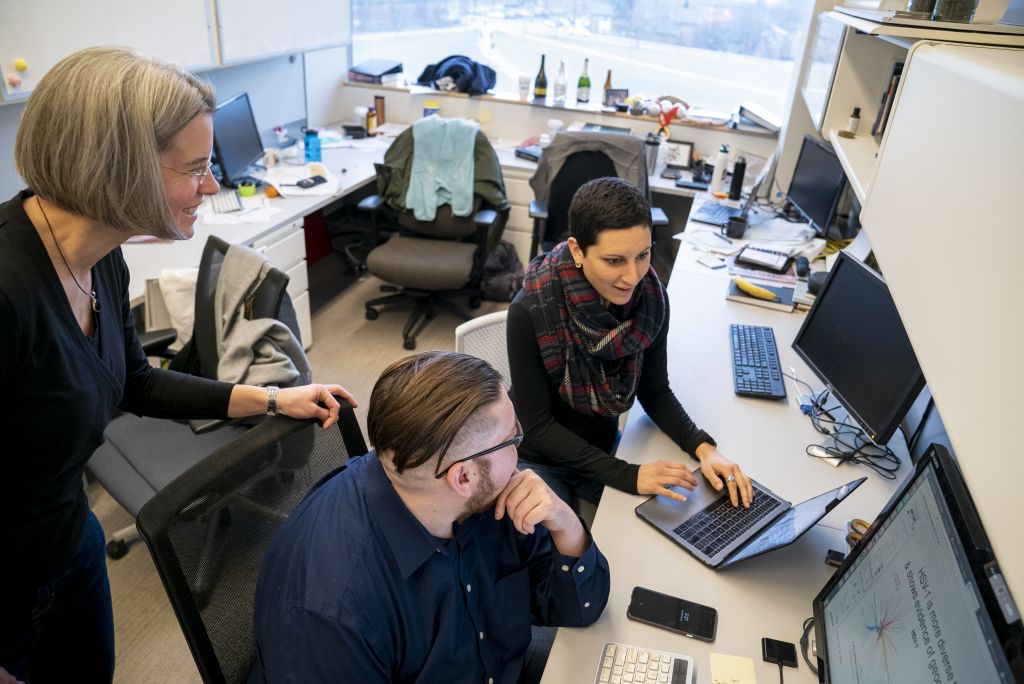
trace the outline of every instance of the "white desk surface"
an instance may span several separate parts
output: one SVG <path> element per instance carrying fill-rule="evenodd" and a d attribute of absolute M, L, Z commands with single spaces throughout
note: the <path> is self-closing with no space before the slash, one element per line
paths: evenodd
<path fill-rule="evenodd" d="M 131 276 L 129 294 L 133 304 L 141 303 L 146 280 L 157 278 L 163 269 L 197 267 L 208 236 L 215 235 L 232 244 L 250 244 L 262 237 L 333 202 L 371 182 L 375 177 L 374 163 L 381 161 L 387 143 L 382 140 L 380 146 L 365 148 L 331 148 L 323 150 L 323 162 L 342 182 L 336 195 L 270 199 L 271 206 L 282 209 L 268 221 L 256 223 L 220 224 L 204 224 L 200 219 L 196 224 L 192 239 L 172 242 L 125 244 L 123 251 Z"/>
<path fill-rule="evenodd" d="M 198 267 L 207 236 L 215 235 L 233 244 L 250 244 L 264 236 L 327 205 L 368 184 L 375 178 L 374 164 L 382 161 L 384 152 L 392 141 L 389 137 L 357 142 L 358 148 L 327 148 L 323 150 L 323 162 L 342 182 L 336 195 L 295 198 L 277 198 L 270 200 L 272 206 L 283 209 L 269 221 L 257 223 L 221 224 L 204 224 L 201 220 L 197 221 L 194 236 L 189 240 L 166 243 L 136 243 L 123 245 L 123 251 L 131 276 L 129 295 L 133 304 L 141 304 L 146 281 L 158 277 L 163 269 Z M 537 167 L 535 163 L 514 156 L 515 143 L 499 140 L 494 143 L 502 168 L 532 171 Z M 651 178 L 652 191 L 688 196 L 693 196 L 693 192 L 675 186 L 673 181 L 660 178 Z"/>
<path fill-rule="evenodd" d="M 670 384 L 693 419 L 718 440 L 720 452 L 741 464 L 747 473 L 794 504 L 865 475 L 869 479 L 821 522 L 795 543 L 720 571 L 709 569 L 636 515 L 633 509 L 647 498 L 606 488 L 593 525 L 593 537 L 609 561 L 612 581 L 608 605 L 598 622 L 585 629 L 560 628 L 542 680 L 547 684 L 589 683 L 595 680 L 600 649 L 607 640 L 687 654 L 695 658 L 696 682 L 710 684 L 710 652 L 752 657 L 759 682 L 777 681 L 777 666 L 762 662 L 760 639 L 768 636 L 798 644 L 804 619 L 812 615 L 812 600 L 833 571 L 822 562 L 828 548 L 845 551 L 845 520 L 856 517 L 872 520 L 899 486 L 860 466 L 832 466 L 805 455 L 804 447 L 822 439 L 799 409 L 789 379 L 786 401 L 773 401 L 739 397 L 733 393 L 728 324 L 734 322 L 773 326 L 783 369 L 796 368 L 799 376 L 817 389 L 820 385 L 789 346 L 804 317 L 726 301 L 727 274 L 695 264 L 695 251 L 683 243 L 668 288 L 673 310 L 668 340 Z M 633 587 L 637 585 L 711 606 L 719 611 L 717 639 L 710 644 L 629 620 L 625 613 Z M 638 463 L 673 457 L 695 466 L 697 462 L 684 454 L 652 422 L 638 405 L 629 414 L 617 456 Z M 787 668 L 786 681 L 817 682 L 801 658 L 797 670 Z M 899 432 L 891 444 L 903 460 L 898 482 L 912 471 Z"/>

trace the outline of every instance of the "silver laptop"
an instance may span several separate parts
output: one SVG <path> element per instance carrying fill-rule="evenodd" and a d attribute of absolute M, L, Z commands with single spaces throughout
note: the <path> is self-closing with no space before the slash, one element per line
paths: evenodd
<path fill-rule="evenodd" d="M 732 207 L 719 202 L 703 202 L 691 217 L 692 220 L 719 226 L 725 226 L 730 218 L 734 216 L 741 216 L 747 218 L 762 186 L 774 168 L 778 153 L 776 150 L 765 164 L 753 185 L 741 208 Z"/>
<path fill-rule="evenodd" d="M 749 509 L 731 506 L 726 488 L 719 493 L 705 481 L 693 492 L 678 489 L 688 500 L 682 503 L 661 495 L 653 497 L 635 508 L 636 514 L 672 539 L 704 563 L 718 569 L 792 543 L 801 536 L 867 479 L 863 477 L 794 506 L 754 480 L 755 497 Z"/>

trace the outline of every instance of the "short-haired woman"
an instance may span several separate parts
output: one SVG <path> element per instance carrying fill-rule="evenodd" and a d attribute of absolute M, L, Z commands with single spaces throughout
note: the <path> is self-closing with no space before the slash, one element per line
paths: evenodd
<path fill-rule="evenodd" d="M 575 508 L 580 497 L 597 504 L 605 485 L 636 494 L 660 494 L 680 499 L 671 485 L 693 490 L 697 483 L 686 464 L 669 459 L 636 466 L 612 455 L 617 435 L 618 417 L 638 399 L 655 424 L 687 452 L 699 459 L 702 473 L 717 490 L 726 485 L 733 505 L 749 505 L 753 492 L 748 476 L 716 450 L 716 442 L 688 416 L 668 384 L 666 339 L 669 325 L 668 297 L 650 264 L 652 243 L 650 206 L 644 194 L 626 180 L 602 177 L 584 184 L 574 195 L 569 211 L 570 237 L 549 252 L 532 260 L 523 286 L 508 311 L 507 340 L 514 404 L 526 436 L 519 450 L 521 463 L 539 473 L 554 491 Z"/>
<path fill-rule="evenodd" d="M 82 471 L 116 408 L 160 418 L 239 417 L 267 412 L 268 389 L 222 383 L 150 367 L 135 334 L 128 293 L 129 274 L 119 246 L 134 234 L 173 239 L 192 238 L 198 205 L 219 187 L 211 172 L 213 88 L 183 70 L 120 48 L 90 48 L 69 56 L 51 69 L 40 81 L 24 109 L 15 144 L 15 166 L 29 188 L 0 206 L 0 381 L 5 397 L 0 426 L 6 444 L 0 465 L 0 682 L 12 677 L 31 682 L 112 680 L 114 659 L 112 610 L 104 559 L 104 534 L 88 505 L 82 485 Z M 296 418 L 318 418 L 327 427 L 337 421 L 337 397 L 353 400 L 339 385 L 309 385 L 279 390 L 277 411 Z"/>

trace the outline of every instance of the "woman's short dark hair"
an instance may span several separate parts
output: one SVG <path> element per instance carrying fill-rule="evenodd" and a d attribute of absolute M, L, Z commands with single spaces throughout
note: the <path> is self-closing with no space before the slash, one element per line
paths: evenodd
<path fill-rule="evenodd" d="M 407 468 L 416 468 L 434 459 L 438 461 L 437 466 L 457 441 L 462 442 L 485 427 L 475 414 L 482 408 L 499 400 L 505 390 L 499 372 L 479 358 L 455 352 L 429 351 L 406 357 L 386 368 L 372 390 L 368 412 L 368 432 L 371 443 L 378 453 L 389 451 L 391 464 L 399 475 Z"/>
<path fill-rule="evenodd" d="M 570 235 L 575 238 L 580 247 L 585 253 L 587 248 L 596 243 L 599 232 L 606 229 L 620 229 L 634 227 L 639 225 L 650 228 L 652 222 L 650 204 L 642 191 L 628 181 L 615 177 L 605 177 L 592 180 L 581 186 L 573 196 L 569 210 L 569 223 Z"/>

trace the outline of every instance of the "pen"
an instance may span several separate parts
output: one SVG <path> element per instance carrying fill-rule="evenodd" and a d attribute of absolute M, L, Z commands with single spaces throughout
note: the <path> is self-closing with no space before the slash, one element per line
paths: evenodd
<path fill-rule="evenodd" d="M 708 231 L 710 232 L 715 236 L 719 238 L 729 244 L 733 244 L 733 241 L 720 233 L 712 231 Z"/>

